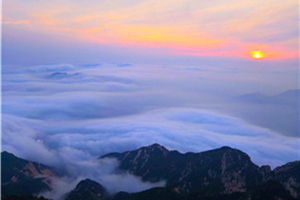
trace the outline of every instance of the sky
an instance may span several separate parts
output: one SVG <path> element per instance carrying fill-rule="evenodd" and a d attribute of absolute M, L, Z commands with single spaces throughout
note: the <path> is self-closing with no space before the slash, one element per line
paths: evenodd
<path fill-rule="evenodd" d="M 232 0 L 215 0 L 207 2 L 192 0 L 180 0 L 159 2 L 155 0 L 131 0 L 127 1 L 117 0 L 111 1 L 103 0 L 99 1 L 91 0 L 85 1 L 55 0 L 50 2 L 46 1 L 33 0 L 27 1 L 14 0 L 3 2 L 3 34 L 5 39 L 3 42 L 5 63 L 29 64 L 33 63 L 38 64 L 42 62 L 65 62 L 66 60 L 74 62 L 81 62 L 102 59 L 106 59 L 111 61 L 127 59 L 145 62 L 153 57 L 160 59 L 167 57 L 171 60 L 174 56 L 185 57 L 220 57 L 251 58 L 252 51 L 261 51 L 266 59 L 294 59 L 298 57 L 298 2 L 294 0 L 282 1 L 278 0 L 254 1 L 247 0 L 240 2 Z M 32 58 L 33 55 L 40 58 Z M 18 61 L 14 58 L 18 56 Z"/>
<path fill-rule="evenodd" d="M 9 0 L 2 3 L 2 149 L 13 153 L 20 157 L 58 167 L 70 173 L 77 182 L 79 177 L 95 179 L 100 182 L 106 182 L 110 191 L 131 190 L 123 187 L 117 188 L 112 187 L 121 178 L 111 174 L 111 169 L 105 175 L 98 172 L 94 162 L 100 156 L 114 151 L 121 152 L 131 150 L 158 142 L 171 150 L 176 149 L 183 153 L 189 151 L 198 152 L 226 146 L 240 149 L 250 155 L 254 163 L 274 167 L 299 159 L 299 99 L 298 2 L 294 0 L 281 1 L 277 0 L 246 0 L 239 2 L 231 0 L 214 0 L 210 1 L 188 0 L 159 1 L 155 0 L 117 0 L 103 1 L 55 0 L 51 1 L 39 0 Z M 140 178 L 128 175 L 123 177 L 125 187 L 129 181 L 133 184 L 131 189 L 140 185 L 140 190 L 154 186 L 148 183 L 141 183 Z M 115 161 L 109 161 L 107 168 L 115 168 Z M 64 180 L 60 180 L 56 184 L 65 185 Z M 81 169 L 89 167 L 88 172 Z"/>

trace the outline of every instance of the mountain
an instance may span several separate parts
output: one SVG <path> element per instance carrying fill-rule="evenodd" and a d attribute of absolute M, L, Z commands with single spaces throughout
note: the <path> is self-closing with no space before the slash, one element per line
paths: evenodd
<path fill-rule="evenodd" d="M 67 196 L 65 200 L 106 200 L 107 198 L 107 193 L 103 186 L 96 182 L 89 179 L 87 179 L 79 182 L 74 190 L 71 191 Z"/>
<path fill-rule="evenodd" d="M 109 194 L 102 185 L 92 180 L 88 179 L 80 181 L 74 189 L 66 194 L 64 200 L 177 200 L 290 200 L 300 199 L 300 161 L 291 162 L 278 167 L 273 170 L 268 166 L 258 166 L 253 163 L 248 155 L 240 150 L 227 147 L 212 150 L 199 153 L 187 153 L 183 154 L 176 151 L 170 151 L 157 143 L 149 146 L 140 148 L 136 150 L 122 153 L 112 153 L 105 155 L 99 158 L 113 158 L 119 160 L 119 169 L 114 173 L 130 173 L 140 177 L 144 181 L 154 182 L 161 181 L 166 181 L 165 187 L 154 188 L 147 190 L 135 193 L 120 192 L 115 194 Z M 33 196 L 43 191 L 52 190 L 51 182 L 49 177 L 57 176 L 51 167 L 19 158 L 7 152 L 2 152 L 2 170 L 1 174 L 2 180 L 2 200 L 46 200 L 45 198 Z"/>
<path fill-rule="evenodd" d="M 300 90 L 289 90 L 279 94 L 270 96 L 265 95 L 258 92 L 254 93 L 246 94 L 238 96 L 232 99 L 233 100 L 241 102 L 251 103 L 260 104 L 279 104 L 293 106 L 297 105 L 299 101 L 300 94 Z"/>
<path fill-rule="evenodd" d="M 282 184 L 280 182 L 273 179 L 271 179 L 258 185 L 252 190 L 250 195 L 251 199 L 252 200 L 275 200 L 279 199 L 286 200 L 291 200 L 295 199 L 295 198 L 291 196 L 290 192 L 286 190 Z"/>
<path fill-rule="evenodd" d="M 292 196 L 296 197 L 300 197 L 300 161 L 294 161 L 296 162 L 291 162 L 284 165 L 276 168 L 274 169 L 275 177 L 278 180 L 283 184 L 285 188 L 286 188 L 291 192 Z"/>
<path fill-rule="evenodd" d="M 284 99 L 290 101 L 290 99 L 299 100 L 300 94 L 300 90 L 298 89 L 294 90 L 289 90 L 274 96 L 274 98 L 278 99 L 282 99 L 282 100 Z"/>
<path fill-rule="evenodd" d="M 30 195 L 39 193 L 45 191 L 51 190 L 52 186 L 51 185 L 51 180 L 48 178 L 56 175 L 52 168 L 48 166 L 34 162 L 31 162 L 17 157 L 10 153 L 6 152 L 1 152 L 1 182 L 2 196 L 15 195 Z"/>
<path fill-rule="evenodd" d="M 190 153 L 182 154 L 176 151 L 169 151 L 158 144 L 155 144 L 148 147 L 144 147 L 137 150 L 120 154 L 114 153 L 102 157 L 112 157 L 117 158 L 120 162 L 120 168 L 133 174 L 142 177 L 142 181 L 158 182 L 156 181 L 167 180 L 167 186 L 175 189 L 181 192 L 187 193 L 193 190 L 199 190 L 204 188 L 208 191 L 213 188 L 214 192 L 222 193 L 245 192 L 247 188 L 250 188 L 262 182 L 263 177 L 259 172 L 259 167 L 252 163 L 249 156 L 238 150 L 227 147 L 201 153 Z"/>
<path fill-rule="evenodd" d="M 153 188 L 151 189 L 137 193 L 131 194 L 123 192 L 118 193 L 112 197 L 112 200 L 184 200 L 185 198 L 185 196 L 176 192 L 177 191 L 172 190 L 169 188 Z"/>
<path fill-rule="evenodd" d="M 254 93 L 246 94 L 242 95 L 229 99 L 228 104 L 222 108 L 220 108 L 223 112 L 241 119 L 245 120 L 245 121 L 260 127 L 264 127 L 271 130 L 287 136 L 292 137 L 299 138 L 299 105 L 300 90 L 290 90 L 274 95 L 267 95 L 259 93 Z"/>
<path fill-rule="evenodd" d="M 69 78 L 78 78 L 82 77 L 82 74 L 80 73 L 75 73 L 59 72 L 53 72 L 55 73 L 51 73 L 51 74 L 45 77 L 48 79 L 52 79 L 56 80 L 54 79 L 59 80 Z"/>
<path fill-rule="evenodd" d="M 233 100 L 249 103 L 269 103 L 270 99 L 270 97 L 264 95 L 258 92 L 255 93 L 245 94 L 235 97 Z"/>
<path fill-rule="evenodd" d="M 194 192 L 187 195 L 182 194 L 175 191 L 170 188 L 155 188 L 137 193 L 132 194 L 121 192 L 115 195 L 111 200 L 295 200 L 295 198 L 291 197 L 288 191 L 284 189 L 282 185 L 278 181 L 270 180 L 259 185 L 252 190 L 246 193 L 237 193 L 239 192 L 229 194 L 209 195 L 211 196 L 204 195 L 199 192 Z"/>
<path fill-rule="evenodd" d="M 3 197 L 2 195 L 1 200 L 50 200 L 43 197 L 38 197 L 31 195 L 25 195 L 21 196 L 14 195 L 10 196 L 5 196 Z"/>
<path fill-rule="evenodd" d="M 163 180 L 167 181 L 166 187 L 176 192 L 185 196 L 193 196 L 196 198 L 210 198 L 229 195 L 244 194 L 250 195 L 254 192 L 259 193 L 258 186 L 263 184 L 266 189 L 275 182 L 267 182 L 272 179 L 283 188 L 283 191 L 287 191 L 289 198 L 295 197 L 299 199 L 299 178 L 295 176 L 300 175 L 299 162 L 294 162 L 278 168 L 276 168 L 273 172 L 269 166 L 265 166 L 259 167 L 253 163 L 248 155 L 239 150 L 228 147 L 224 147 L 217 149 L 200 153 L 190 153 L 182 154 L 177 151 L 169 151 L 157 143 L 147 147 L 143 147 L 137 150 L 123 153 L 113 153 L 102 156 L 101 158 L 115 158 L 119 160 L 120 164 L 120 170 L 128 172 L 141 177 L 143 181 L 157 182 Z"/>

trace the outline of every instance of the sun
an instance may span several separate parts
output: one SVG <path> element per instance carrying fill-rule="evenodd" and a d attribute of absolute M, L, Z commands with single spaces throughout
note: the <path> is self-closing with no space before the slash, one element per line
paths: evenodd
<path fill-rule="evenodd" d="M 262 51 L 252 51 L 251 54 L 252 52 L 252 57 L 256 59 L 259 59 L 264 57 L 262 53 L 260 52 Z"/>

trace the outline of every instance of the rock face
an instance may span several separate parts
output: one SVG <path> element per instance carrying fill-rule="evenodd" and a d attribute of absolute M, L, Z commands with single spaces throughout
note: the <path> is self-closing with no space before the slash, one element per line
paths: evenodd
<path fill-rule="evenodd" d="M 138 176 L 141 176 L 144 181 L 149 181 L 154 182 L 163 180 L 167 180 L 167 186 L 175 188 L 178 191 L 187 193 L 193 190 L 205 187 L 207 188 L 211 187 L 220 186 L 217 189 L 219 193 L 229 194 L 235 192 L 245 192 L 247 188 L 250 188 L 261 182 L 263 178 L 259 171 L 259 167 L 252 163 L 249 156 L 238 150 L 227 147 L 223 147 L 216 150 L 199 153 L 190 153 L 182 154 L 176 151 L 169 151 L 165 148 L 157 144 L 155 144 L 148 147 L 144 147 L 137 150 L 120 154 L 109 154 L 103 157 L 112 157 L 117 158 L 120 162 L 120 168 Z"/>
<path fill-rule="evenodd" d="M 281 182 L 286 189 L 290 191 L 291 195 L 294 197 L 300 197 L 300 161 L 294 161 L 296 162 L 291 162 L 284 165 L 276 168 L 274 169 L 275 177 L 275 178 Z"/>
<path fill-rule="evenodd" d="M 51 190 L 51 181 L 48 177 L 55 176 L 55 174 L 51 168 L 45 165 L 33 162 L 28 161 L 17 157 L 10 153 L 6 152 L 1 152 L 1 168 L 2 166 L 1 174 L 2 182 L 1 186 L 2 192 L 2 196 L 11 195 L 27 195 L 36 194 L 43 191 Z"/>
<path fill-rule="evenodd" d="M 296 199 L 292 197 L 289 191 L 286 190 L 280 182 L 273 179 L 271 179 L 258 185 L 251 191 L 250 199 L 253 200 L 293 200 Z"/>
<path fill-rule="evenodd" d="M 200 153 L 190 153 L 182 154 L 177 151 L 169 151 L 157 143 L 147 147 L 143 147 L 137 150 L 123 153 L 112 153 L 101 157 L 106 157 L 117 158 L 120 162 L 120 169 L 141 177 L 145 181 L 155 182 L 163 180 L 167 181 L 166 188 L 171 188 L 181 194 L 190 194 L 195 192 L 200 193 L 205 196 L 216 195 L 228 195 L 238 193 L 249 193 L 249 191 L 256 191 L 258 186 L 269 180 L 275 180 L 295 198 L 299 198 L 300 179 L 300 162 L 290 163 L 281 167 L 276 168 L 273 172 L 269 166 L 259 167 L 253 163 L 248 155 L 239 150 L 228 147 L 224 147 L 217 149 Z M 269 182 L 264 185 L 269 185 Z"/>
<path fill-rule="evenodd" d="M 107 195 L 107 193 L 103 186 L 102 186 L 98 183 L 89 179 L 88 179 L 80 181 L 77 185 L 76 188 L 69 193 L 65 200 L 105 200 Z"/>
<path fill-rule="evenodd" d="M 43 197 L 38 197 L 31 195 L 27 195 L 23 196 L 9 196 L 1 197 L 1 200 L 54 200 L 52 199 L 47 199 Z"/>
<path fill-rule="evenodd" d="M 248 155 L 239 150 L 228 147 L 224 147 L 217 149 L 200 153 L 187 153 L 183 154 L 176 151 L 170 151 L 158 144 L 152 145 L 135 150 L 122 153 L 110 153 L 100 158 L 114 158 L 120 161 L 119 170 L 115 173 L 130 173 L 140 177 L 145 181 L 153 182 L 166 181 L 166 187 L 154 188 L 133 194 L 122 192 L 115 194 L 108 194 L 104 187 L 98 183 L 89 179 L 83 180 L 72 191 L 65 195 L 65 200 L 174 200 L 286 200 L 291 200 L 300 199 L 300 161 L 291 162 L 271 170 L 270 166 L 265 166 L 259 167 L 253 163 Z M 31 196 L 51 189 L 51 182 L 49 177 L 57 176 L 51 167 L 19 158 L 7 152 L 2 152 L 2 170 L 1 174 L 2 182 L 2 199 L 7 200 L 23 199 L 26 200 L 42 200 L 45 199 Z"/>

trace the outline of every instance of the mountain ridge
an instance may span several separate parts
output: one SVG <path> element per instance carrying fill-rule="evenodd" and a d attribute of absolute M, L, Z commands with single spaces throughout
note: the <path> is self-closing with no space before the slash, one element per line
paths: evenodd
<path fill-rule="evenodd" d="M 300 161 L 289 162 L 272 170 L 270 166 L 266 165 L 260 167 L 253 163 L 249 155 L 237 149 L 226 146 L 210 150 L 197 153 L 191 152 L 181 153 L 176 150 L 170 150 L 157 143 L 148 146 L 144 146 L 135 150 L 121 153 L 116 152 L 107 154 L 100 157 L 97 159 L 109 158 L 113 158 L 118 160 L 120 164 L 118 170 L 114 173 L 128 173 L 140 177 L 142 181 L 153 182 L 166 181 L 165 187 L 155 188 L 135 193 L 120 192 L 116 194 L 109 194 L 103 186 L 99 183 L 90 179 L 84 179 L 78 183 L 76 187 L 65 196 L 66 200 L 75 200 L 85 197 L 85 200 L 133 200 L 137 199 L 142 200 L 166 200 L 170 199 L 195 200 L 220 200 L 232 199 L 243 200 L 269 200 L 280 199 L 287 200 L 300 199 Z M 8 179 L 2 179 L 2 196 L 5 195 L 5 200 L 16 199 L 25 195 L 34 195 L 45 189 L 37 187 L 37 191 L 28 190 L 29 192 L 9 190 L 3 186 L 3 181 L 12 182 L 11 177 L 21 172 L 25 174 L 26 183 L 32 183 L 36 174 L 33 173 L 25 167 L 25 171 L 22 169 L 29 163 L 35 167 L 35 171 L 40 172 L 47 166 L 29 161 L 19 158 L 8 152 L 1 152 L 1 158 L 7 161 L 2 163 L 3 169 L 2 174 L 6 172 Z M 43 182 L 33 183 L 34 186 L 40 186 Z M 24 184 L 21 179 L 17 179 L 16 184 L 20 181 Z M 19 196 L 10 198 L 11 195 L 17 195 Z"/>
<path fill-rule="evenodd" d="M 75 189 L 70 192 L 65 199 L 66 200 L 87 200 L 92 199 L 99 200 L 97 199 L 105 200 L 108 195 L 107 192 L 102 185 L 90 179 L 87 179 L 80 181 L 75 188 Z"/>
<path fill-rule="evenodd" d="M 2 195 L 30 195 L 38 193 L 42 191 L 50 191 L 52 188 L 52 183 L 49 177 L 53 177 L 57 175 L 51 167 L 44 165 L 40 163 L 30 161 L 17 157 L 11 153 L 5 151 L 1 153 L 1 183 Z"/>
<path fill-rule="evenodd" d="M 154 144 L 149 146 L 140 148 L 136 150 L 122 153 L 113 153 L 102 156 L 99 158 L 116 158 L 120 163 L 120 169 L 141 177 L 143 181 L 157 182 L 166 179 L 167 183 L 166 187 L 170 187 L 184 193 L 188 193 L 192 190 L 196 190 L 202 187 L 214 187 L 213 184 L 216 184 L 220 187 L 216 190 L 220 194 L 231 194 L 237 192 L 245 192 L 270 179 L 281 181 L 284 187 L 295 197 L 299 197 L 300 193 L 298 188 L 300 181 L 292 173 L 292 181 L 283 177 L 278 179 L 278 174 L 267 165 L 259 167 L 251 161 L 250 156 L 240 150 L 225 146 L 219 148 L 198 153 L 187 152 L 183 154 L 176 151 L 170 151 L 158 144 Z M 279 166 L 275 169 L 285 166 L 292 165 L 288 163 L 282 166 Z M 300 165 L 299 161 L 294 161 L 296 166 Z M 287 166 L 283 171 L 289 170 Z M 297 167 L 297 172 L 300 171 Z M 155 161 L 160 160 L 160 162 Z"/>

